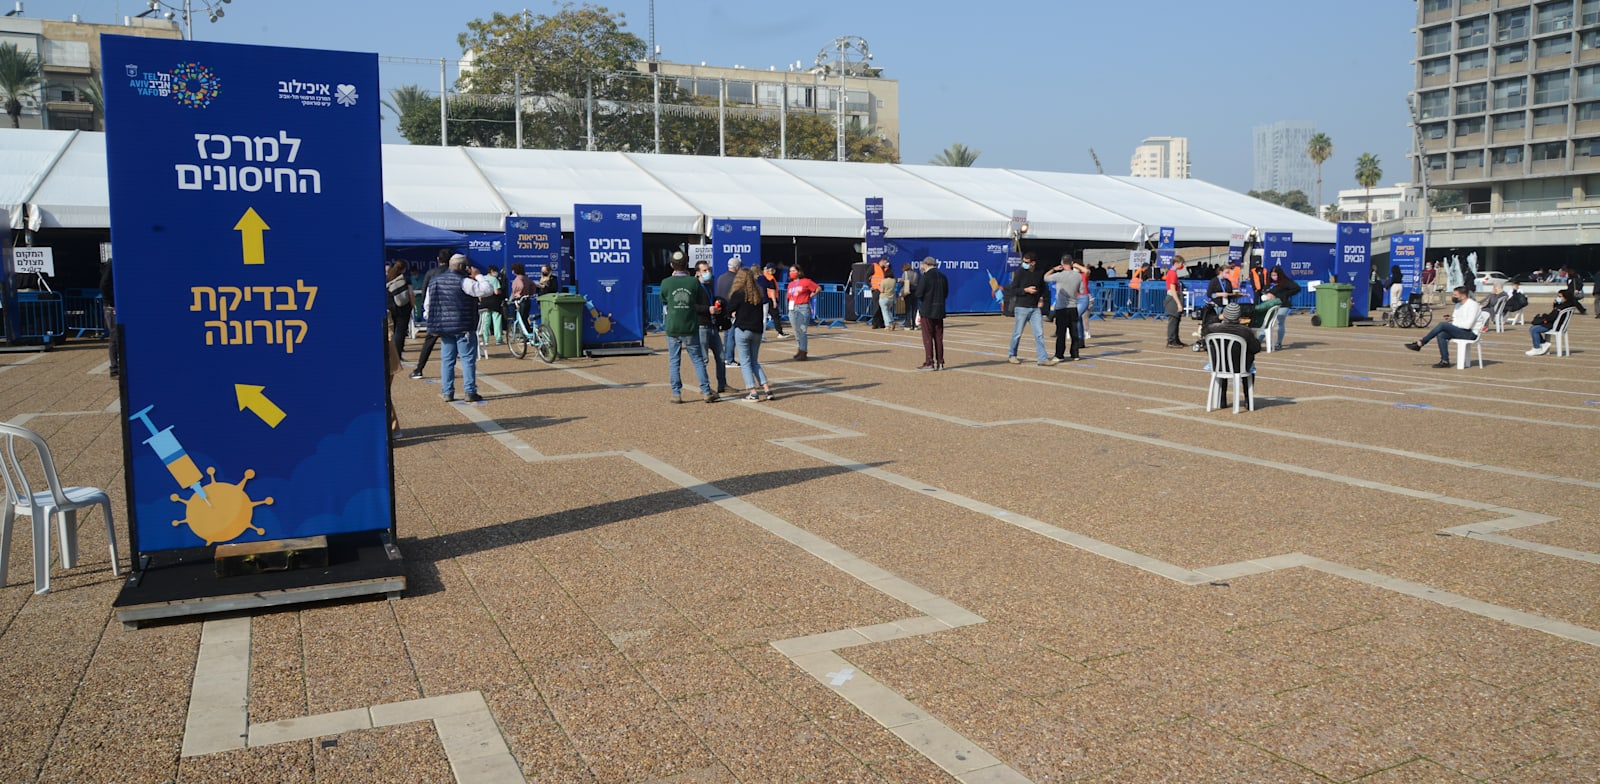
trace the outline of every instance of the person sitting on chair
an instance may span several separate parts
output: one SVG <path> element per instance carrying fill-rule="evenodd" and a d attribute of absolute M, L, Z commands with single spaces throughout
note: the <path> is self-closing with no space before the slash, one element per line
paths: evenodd
<path fill-rule="evenodd" d="M 1439 368 L 1451 368 L 1449 353 L 1450 339 L 1475 340 L 1477 336 L 1474 331 L 1478 317 L 1482 311 L 1481 307 L 1470 295 L 1465 286 L 1458 286 L 1451 291 L 1451 299 L 1455 306 L 1451 321 L 1437 323 L 1421 340 L 1404 344 L 1409 350 L 1418 351 L 1431 340 L 1437 338 L 1441 359 L 1434 367 Z"/>
<path fill-rule="evenodd" d="M 1241 323 L 1242 308 L 1236 303 L 1230 303 L 1222 308 L 1221 320 L 1208 324 L 1202 328 L 1202 335 L 1219 334 L 1228 334 L 1238 336 L 1244 340 L 1246 348 L 1243 366 L 1248 374 L 1242 381 L 1242 390 L 1248 400 L 1253 393 L 1254 359 L 1261 350 L 1262 346 L 1254 331 Z M 1215 391 L 1223 407 L 1229 406 L 1227 382 L 1221 379 L 1214 379 L 1212 383 L 1221 388 Z"/>
<path fill-rule="evenodd" d="M 1537 315 L 1532 319 L 1529 328 L 1533 343 L 1533 348 L 1524 353 L 1528 356 L 1540 356 L 1546 354 L 1550 348 L 1550 343 L 1544 338 L 1554 325 L 1556 319 L 1563 310 L 1577 307 L 1577 303 L 1570 290 L 1563 289 L 1558 291 L 1551 310 L 1547 313 Z"/>

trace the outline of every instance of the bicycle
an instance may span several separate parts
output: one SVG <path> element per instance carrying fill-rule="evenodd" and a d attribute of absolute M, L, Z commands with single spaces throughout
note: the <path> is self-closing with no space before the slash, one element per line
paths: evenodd
<path fill-rule="evenodd" d="M 554 332 L 548 326 L 540 323 L 538 312 L 530 307 L 526 316 L 522 315 L 523 307 L 531 302 L 531 297 L 521 296 L 507 304 L 508 321 L 512 326 L 508 336 L 508 348 L 513 357 L 520 359 L 527 355 L 528 345 L 532 345 L 538 357 L 546 363 L 553 363 L 557 356 Z"/>

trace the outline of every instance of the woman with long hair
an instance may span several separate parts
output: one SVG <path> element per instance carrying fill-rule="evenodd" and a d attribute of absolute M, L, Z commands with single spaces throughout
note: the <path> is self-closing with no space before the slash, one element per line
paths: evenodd
<path fill-rule="evenodd" d="M 414 304 L 407 263 L 402 260 L 396 260 L 386 269 L 386 287 L 389 298 L 389 314 L 392 320 L 390 332 L 390 340 L 397 355 L 403 355 L 407 331 L 411 321 Z"/>
<path fill-rule="evenodd" d="M 763 307 L 766 300 L 757 283 L 752 270 L 745 268 L 736 273 L 726 305 L 734 325 L 734 337 L 741 369 L 748 395 L 744 398 L 749 401 L 772 400 L 772 396 L 766 375 L 760 365 L 758 355 L 764 329 Z"/>

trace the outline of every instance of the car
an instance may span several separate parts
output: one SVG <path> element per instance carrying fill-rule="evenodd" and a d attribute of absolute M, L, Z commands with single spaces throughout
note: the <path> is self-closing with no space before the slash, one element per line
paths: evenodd
<path fill-rule="evenodd" d="M 1504 285 L 1510 282 L 1511 278 L 1501 271 L 1480 271 L 1475 280 L 1476 288 L 1481 289 L 1491 288 L 1494 284 L 1498 283 Z"/>

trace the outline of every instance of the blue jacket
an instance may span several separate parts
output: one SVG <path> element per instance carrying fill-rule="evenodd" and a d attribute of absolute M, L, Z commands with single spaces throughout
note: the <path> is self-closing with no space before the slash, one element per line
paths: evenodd
<path fill-rule="evenodd" d="M 452 270 L 447 269 L 435 277 L 427 288 L 427 329 L 430 334 L 443 335 L 475 331 L 478 321 L 478 304 L 476 299 L 463 291 L 464 276 Z"/>

